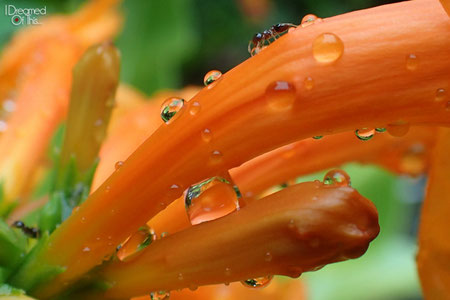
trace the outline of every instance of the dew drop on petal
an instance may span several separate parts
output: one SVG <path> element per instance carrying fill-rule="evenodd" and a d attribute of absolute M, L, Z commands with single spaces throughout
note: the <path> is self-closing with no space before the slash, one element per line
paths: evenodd
<path fill-rule="evenodd" d="M 273 257 L 272 258 L 272 254 L 270 252 L 266 252 L 265 255 L 264 260 L 267 262 L 271 262 Z"/>
<path fill-rule="evenodd" d="M 375 131 L 378 133 L 382 133 L 386 131 L 386 128 L 375 128 Z"/>
<path fill-rule="evenodd" d="M 295 86 L 288 82 L 284 81 L 275 81 L 269 85 L 266 89 L 265 94 L 268 104 L 270 108 L 276 111 L 282 111 L 289 110 L 293 106 L 295 99 L 296 95 L 296 91 Z"/>
<path fill-rule="evenodd" d="M 392 136 L 397 137 L 401 137 L 407 134 L 409 130 L 410 126 L 410 125 L 408 122 L 404 121 L 398 121 L 387 125 L 386 131 Z"/>
<path fill-rule="evenodd" d="M 440 102 L 444 100 L 446 98 L 446 94 L 447 94 L 445 89 L 441 88 L 440 88 L 436 90 L 435 99 L 436 102 Z"/>
<path fill-rule="evenodd" d="M 223 155 L 219 150 L 215 150 L 211 152 L 210 156 L 210 160 L 211 162 L 217 164 L 215 163 L 220 163 L 222 160 Z"/>
<path fill-rule="evenodd" d="M 319 18 L 316 15 L 312 14 L 308 14 L 304 16 L 301 21 L 301 25 L 302 27 L 306 27 L 310 25 L 314 24 L 314 22 Z"/>
<path fill-rule="evenodd" d="M 117 253 L 117 258 L 122 261 L 129 257 L 135 253 L 147 247 L 154 239 L 154 232 L 149 227 L 145 225 L 140 228 L 134 233 L 124 242 L 120 246 L 120 248 Z"/>
<path fill-rule="evenodd" d="M 123 161 L 117 161 L 115 164 L 115 169 L 116 171 L 120 169 L 120 168 L 123 164 Z"/>
<path fill-rule="evenodd" d="M 324 177 L 323 182 L 325 185 L 340 186 L 350 186 L 351 184 L 350 176 L 344 171 L 339 169 L 333 169 L 326 173 Z"/>
<path fill-rule="evenodd" d="M 170 292 L 163 291 L 159 291 L 157 292 L 151 292 L 150 295 L 150 299 L 153 300 L 168 300 L 170 297 Z"/>
<path fill-rule="evenodd" d="M 81 250 L 84 252 L 90 252 L 91 249 L 90 248 L 86 246 L 87 247 L 85 247 Z"/>
<path fill-rule="evenodd" d="M 324 137 L 322 136 L 313 136 L 312 138 L 316 140 L 318 140 Z"/>
<path fill-rule="evenodd" d="M 204 77 L 204 85 L 207 86 L 208 86 L 215 82 L 221 78 L 222 74 L 220 71 L 216 70 L 210 70 Z"/>
<path fill-rule="evenodd" d="M 175 97 L 171 97 L 164 101 L 161 107 L 161 117 L 164 122 L 167 123 L 183 108 L 184 104 L 184 99 Z"/>
<path fill-rule="evenodd" d="M 198 114 L 201 108 L 200 103 L 196 101 L 195 101 L 190 105 L 189 112 L 192 116 L 193 114 L 193 116 Z"/>
<path fill-rule="evenodd" d="M 209 143 L 211 141 L 212 137 L 212 131 L 211 133 L 210 129 L 207 128 L 205 129 L 201 132 L 201 137 L 204 142 Z"/>
<path fill-rule="evenodd" d="M 314 87 L 314 82 L 313 78 L 308 76 L 308 77 L 305 78 L 304 82 L 304 86 L 306 90 L 312 90 Z"/>
<path fill-rule="evenodd" d="M 312 49 L 313 51 L 313 55 L 316 61 L 320 63 L 331 63 L 337 61 L 342 55 L 344 51 L 344 45 L 341 39 L 336 35 L 332 33 L 323 33 L 314 40 Z"/>
<path fill-rule="evenodd" d="M 363 129 L 357 129 L 355 132 L 356 137 L 361 140 L 363 141 L 367 141 L 371 139 L 374 135 L 375 133 L 375 129 L 361 128 Z"/>
<path fill-rule="evenodd" d="M 271 281 L 273 277 L 272 275 L 268 275 L 268 276 L 261 277 L 249 279 L 240 282 L 244 285 L 244 286 L 252 288 L 261 288 L 267 286 Z"/>
<path fill-rule="evenodd" d="M 415 54 L 410 54 L 406 56 L 406 66 L 407 70 L 412 71 L 416 70 L 417 69 L 419 64 L 419 60 Z"/>
<path fill-rule="evenodd" d="M 230 276 L 231 274 L 231 269 L 228 267 L 226 267 L 225 270 L 225 274 L 226 276 Z"/>
<path fill-rule="evenodd" d="M 209 179 L 189 187 L 185 194 L 185 206 L 187 214 L 191 224 L 195 225 L 207 221 L 213 220 L 224 216 L 239 209 L 239 195 L 231 182 L 221 177 L 213 177 Z"/>

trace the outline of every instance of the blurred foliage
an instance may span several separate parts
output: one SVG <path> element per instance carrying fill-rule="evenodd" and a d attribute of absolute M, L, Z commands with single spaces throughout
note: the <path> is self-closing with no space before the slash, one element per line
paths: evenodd
<path fill-rule="evenodd" d="M 303 16 L 310 13 L 325 17 L 396 1 L 342 0 L 218 0 L 214 1 L 192 0 L 153 0 L 141 1 L 125 0 L 121 7 L 126 20 L 122 31 L 115 41 L 122 53 L 122 80 L 149 94 L 161 89 L 182 87 L 189 84 L 201 85 L 206 72 L 214 68 L 225 72 L 249 57 L 247 45 L 252 36 L 276 23 L 287 22 L 298 24 Z M 363 195 L 374 201 L 379 211 L 381 228 L 380 236 L 372 243 L 366 255 L 359 259 L 331 265 L 318 272 L 308 273 L 302 276 L 307 279 L 311 300 L 379 300 L 406 300 L 421 299 L 414 263 L 415 243 L 418 209 L 423 196 L 424 180 L 414 181 L 394 176 L 378 168 L 352 164 L 343 167 L 351 176 L 353 185 Z M 48 14 L 73 12 L 84 2 L 79 0 L 6 0 L 3 4 L 12 4 L 18 7 L 41 7 L 46 4 Z M 5 44 L 19 27 L 12 26 L 9 18 L 0 11 L 0 48 Z M 300 180 L 322 179 L 323 173 L 305 177 Z M 44 185 L 43 190 L 49 189 Z"/>

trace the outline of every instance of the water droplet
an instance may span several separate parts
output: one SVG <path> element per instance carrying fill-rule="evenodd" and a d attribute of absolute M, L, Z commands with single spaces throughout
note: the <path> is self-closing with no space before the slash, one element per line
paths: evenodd
<path fill-rule="evenodd" d="M 222 74 L 220 71 L 216 70 L 211 70 L 213 71 L 209 71 L 204 77 L 204 85 L 207 86 L 208 86 L 215 82 L 221 78 Z"/>
<path fill-rule="evenodd" d="M 85 223 L 86 222 L 86 218 L 84 217 L 85 216 L 81 217 L 81 223 Z"/>
<path fill-rule="evenodd" d="M 192 291 L 196 291 L 198 288 L 198 286 L 194 284 L 190 284 L 189 287 L 190 290 Z"/>
<path fill-rule="evenodd" d="M 408 54 L 406 58 L 406 67 L 409 71 L 413 71 L 417 69 L 419 64 L 419 60 L 415 54 Z"/>
<path fill-rule="evenodd" d="M 166 300 L 170 298 L 170 292 L 163 291 L 159 291 L 157 292 L 151 292 L 150 295 L 150 299 L 153 300 Z"/>
<path fill-rule="evenodd" d="M 185 192 L 185 205 L 189 220 L 194 225 L 207 221 L 213 220 L 224 216 L 238 209 L 239 208 L 238 195 L 232 184 L 227 180 L 221 177 L 213 177 L 209 179 L 192 186 Z"/>
<path fill-rule="evenodd" d="M 167 195 L 170 198 L 175 198 L 179 197 L 182 193 L 182 191 L 179 185 L 175 184 L 172 184 L 169 188 Z"/>
<path fill-rule="evenodd" d="M 314 81 L 312 77 L 306 77 L 304 81 L 304 86 L 306 90 L 312 90 L 314 86 Z"/>
<path fill-rule="evenodd" d="M 162 239 L 168 236 L 170 234 L 167 232 L 162 232 L 160 235 L 161 239 Z"/>
<path fill-rule="evenodd" d="M 440 88 L 436 90 L 435 101 L 439 102 L 443 101 L 446 97 L 446 93 L 447 94 L 445 89 L 441 88 Z"/>
<path fill-rule="evenodd" d="M 103 120 L 99 119 L 98 119 L 94 122 L 94 126 L 99 127 L 103 125 Z"/>
<path fill-rule="evenodd" d="M 86 246 L 87 247 L 85 247 L 81 250 L 84 252 L 90 252 L 91 249 L 90 248 Z"/>
<path fill-rule="evenodd" d="M 225 270 L 225 274 L 226 276 L 230 276 L 231 274 L 231 269 L 228 267 L 226 267 Z"/>
<path fill-rule="evenodd" d="M 301 21 L 301 25 L 302 27 L 306 27 L 310 25 L 314 24 L 314 22 L 319 18 L 316 15 L 312 14 L 308 14 L 304 16 Z"/>
<path fill-rule="evenodd" d="M 351 184 L 350 176 L 344 171 L 339 169 L 333 169 L 326 173 L 324 177 L 323 182 L 325 185 L 340 186 L 350 186 Z"/>
<path fill-rule="evenodd" d="M 240 282 L 244 285 L 244 286 L 252 288 L 261 288 L 267 286 L 271 281 L 273 277 L 272 275 L 268 275 L 268 276 L 261 277 L 250 279 L 248 279 Z"/>
<path fill-rule="evenodd" d="M 119 246 L 120 248 L 117 253 L 117 256 L 119 260 L 123 261 L 132 255 L 147 247 L 154 239 L 154 234 L 148 226 L 144 226 L 134 233 L 124 242 Z"/>
<path fill-rule="evenodd" d="M 105 187 L 105 193 L 109 193 L 111 189 L 111 188 L 109 185 Z"/>
<path fill-rule="evenodd" d="M 184 279 L 184 277 L 182 273 L 179 273 L 177 278 L 179 281 L 183 281 Z"/>
<path fill-rule="evenodd" d="M 212 163 L 220 163 L 222 160 L 223 155 L 220 151 L 216 150 L 215 150 L 211 152 L 210 159 Z"/>
<path fill-rule="evenodd" d="M 161 117 L 164 122 L 167 123 L 183 108 L 184 104 L 184 99 L 175 97 L 171 97 L 164 101 L 161 107 Z"/>
<path fill-rule="evenodd" d="M 212 137 L 212 132 L 208 129 L 207 128 L 203 130 L 201 134 L 202 140 L 207 143 L 209 143 L 211 141 Z"/>
<path fill-rule="evenodd" d="M 265 255 L 264 260 L 267 262 L 271 262 L 273 257 L 272 258 L 272 254 L 270 252 L 266 252 Z"/>
<path fill-rule="evenodd" d="M 275 81 L 266 88 L 266 97 L 270 108 L 277 111 L 282 111 L 290 109 L 293 105 L 295 100 L 296 92 L 295 86 L 288 82 L 284 81 Z"/>
<path fill-rule="evenodd" d="M 190 114 L 194 116 L 195 115 L 200 111 L 201 107 L 199 102 L 195 101 L 194 100 L 190 106 L 189 110 Z"/>
<path fill-rule="evenodd" d="M 115 169 L 116 171 L 120 169 L 120 168 L 123 164 L 123 161 L 117 161 L 115 164 Z"/>
<path fill-rule="evenodd" d="M 375 128 L 375 131 L 379 133 L 382 133 L 386 131 L 386 128 Z"/>
<path fill-rule="evenodd" d="M 409 130 L 410 126 L 410 125 L 408 122 L 404 121 L 398 121 L 387 125 L 387 132 L 392 136 L 397 137 L 401 137 L 407 134 Z"/>
<path fill-rule="evenodd" d="M 318 140 L 324 137 L 322 136 L 314 136 L 311 138 Z"/>
<path fill-rule="evenodd" d="M 290 219 L 288 224 L 288 228 L 290 229 L 294 229 L 295 227 L 295 221 L 292 219 Z"/>
<path fill-rule="evenodd" d="M 0 120 L 0 132 L 4 132 L 6 131 L 8 126 L 6 122 L 2 120 Z"/>
<path fill-rule="evenodd" d="M 375 133 L 375 129 L 361 128 L 363 129 L 357 129 L 355 132 L 356 137 L 361 140 L 363 141 L 367 141 L 371 139 L 374 135 Z"/>
<path fill-rule="evenodd" d="M 323 33 L 316 38 L 313 43 L 313 55 L 316 61 L 320 63 L 330 63 L 334 62 L 339 59 L 342 55 L 344 51 L 344 45 L 341 39 L 336 35 L 332 33 Z"/>

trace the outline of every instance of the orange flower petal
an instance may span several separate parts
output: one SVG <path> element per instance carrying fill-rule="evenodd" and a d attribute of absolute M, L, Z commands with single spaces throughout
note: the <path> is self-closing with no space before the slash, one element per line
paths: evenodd
<path fill-rule="evenodd" d="M 434 152 L 432 156 L 432 163 L 429 175 L 426 198 L 422 210 L 419 235 L 419 250 L 417 258 L 418 270 L 425 299 L 446 299 L 450 293 L 450 266 L 449 262 L 450 254 L 450 242 L 449 238 L 450 230 L 450 224 L 449 220 L 450 210 L 450 185 L 448 181 L 450 177 L 450 129 L 442 128 L 438 136 L 438 141 Z"/>

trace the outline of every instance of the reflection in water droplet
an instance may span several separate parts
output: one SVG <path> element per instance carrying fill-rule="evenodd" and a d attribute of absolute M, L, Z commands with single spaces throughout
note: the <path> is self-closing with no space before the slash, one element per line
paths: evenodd
<path fill-rule="evenodd" d="M 138 230 L 134 233 L 124 242 L 120 245 L 120 249 L 118 250 L 117 255 L 118 259 L 122 261 L 126 260 L 127 258 L 145 248 L 156 238 L 152 229 L 145 225 Z"/>
<path fill-rule="evenodd" d="M 213 177 L 209 179 L 192 186 L 185 192 L 185 205 L 189 220 L 194 225 L 207 221 L 213 220 L 224 216 L 238 209 L 239 209 L 239 195 L 232 184 L 227 180 L 221 177 Z"/>
<path fill-rule="evenodd" d="M 221 78 L 222 74 L 220 71 L 216 70 L 211 70 L 213 71 L 209 71 L 204 77 L 204 85 L 207 86 L 211 85 L 213 83 Z"/>
<path fill-rule="evenodd" d="M 316 140 L 318 140 L 324 137 L 322 136 L 313 136 L 312 138 Z"/>
<path fill-rule="evenodd" d="M 212 132 L 208 129 L 207 128 L 203 130 L 201 134 L 202 140 L 207 143 L 211 141 L 212 137 Z"/>
<path fill-rule="evenodd" d="M 162 291 L 157 291 L 159 292 L 154 292 L 150 293 L 150 299 L 153 300 L 168 300 L 170 296 L 170 292 Z"/>
<path fill-rule="evenodd" d="M 306 27 L 313 24 L 318 18 L 316 15 L 312 14 L 308 14 L 304 16 L 301 22 L 301 26 L 304 27 Z"/>
<path fill-rule="evenodd" d="M 244 285 L 244 286 L 252 288 L 261 288 L 267 286 L 271 281 L 273 277 L 272 275 L 268 275 L 268 276 L 261 277 L 250 279 L 248 279 L 240 282 Z"/>
<path fill-rule="evenodd" d="M 375 133 L 375 129 L 361 128 L 363 129 L 357 129 L 355 132 L 356 137 L 361 140 L 366 141 L 370 140 L 374 135 Z"/>
<path fill-rule="evenodd" d="M 386 131 L 386 128 L 375 128 L 375 131 L 379 133 L 382 133 Z"/>
<path fill-rule="evenodd" d="M 116 171 L 120 169 L 120 168 L 123 164 L 123 161 L 117 161 L 115 164 L 115 169 Z"/>
<path fill-rule="evenodd" d="M 314 86 L 314 81 L 312 77 L 306 77 L 304 81 L 304 86 L 306 90 L 312 90 Z"/>
<path fill-rule="evenodd" d="M 199 102 L 195 101 L 190 105 L 189 111 L 191 115 L 195 115 L 200 111 L 201 107 Z"/>
<path fill-rule="evenodd" d="M 408 54 L 406 58 L 406 67 L 409 71 L 413 71 L 417 69 L 419 64 L 419 60 L 415 54 Z"/>
<path fill-rule="evenodd" d="M 443 101 L 446 97 L 446 90 L 442 88 L 440 88 L 436 90 L 435 101 L 439 102 Z"/>
<path fill-rule="evenodd" d="M 404 121 L 398 121 L 387 125 L 387 132 L 392 136 L 397 137 L 401 137 L 407 134 L 409 130 L 410 126 L 410 125 L 408 122 Z"/>
<path fill-rule="evenodd" d="M 175 97 L 171 97 L 164 101 L 161 107 L 161 117 L 164 122 L 167 123 L 183 108 L 184 104 L 184 99 Z"/>
<path fill-rule="evenodd" d="M 293 105 L 295 100 L 296 92 L 295 86 L 288 82 L 284 81 L 275 81 L 268 86 L 265 93 L 268 104 L 271 109 L 278 111 L 282 111 L 290 109 Z"/>
<path fill-rule="evenodd" d="M 332 33 L 323 33 L 316 38 L 313 43 L 313 55 L 316 61 L 320 63 L 330 63 L 334 62 L 339 59 L 342 55 L 344 51 L 344 45 L 341 39 L 336 35 Z"/>
<path fill-rule="evenodd" d="M 338 169 L 333 169 L 326 173 L 324 177 L 323 182 L 325 185 L 340 186 L 350 186 L 351 184 L 350 177 L 345 171 Z"/>

